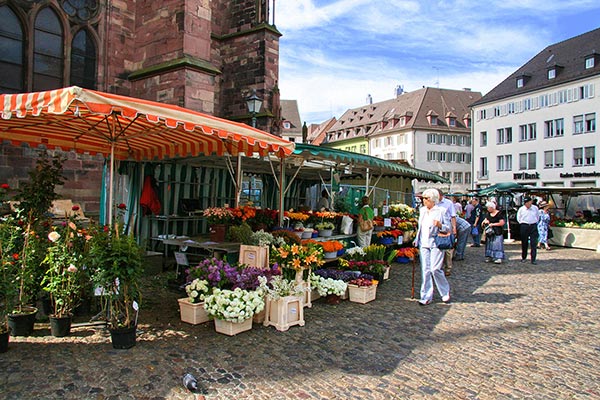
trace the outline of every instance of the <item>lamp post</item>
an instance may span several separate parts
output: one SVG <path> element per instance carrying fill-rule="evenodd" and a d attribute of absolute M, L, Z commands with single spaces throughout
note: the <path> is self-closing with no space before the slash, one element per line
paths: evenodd
<path fill-rule="evenodd" d="M 259 112 L 262 105 L 262 99 L 256 95 L 256 89 L 252 89 L 251 95 L 245 99 L 247 106 L 248 110 L 252 117 L 251 123 L 252 127 L 256 128 L 256 114 Z"/>

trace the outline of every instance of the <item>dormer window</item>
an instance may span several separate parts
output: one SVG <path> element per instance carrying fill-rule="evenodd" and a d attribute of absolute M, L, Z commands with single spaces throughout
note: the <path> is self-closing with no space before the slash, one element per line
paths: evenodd
<path fill-rule="evenodd" d="M 429 124 L 433 126 L 437 126 L 438 124 L 438 114 L 434 112 L 436 111 L 430 110 L 429 110 L 427 114 L 426 113 Z"/>
<path fill-rule="evenodd" d="M 283 124 L 283 128 L 286 129 L 290 129 L 291 127 L 291 125 L 289 121 L 284 121 Z"/>
<path fill-rule="evenodd" d="M 550 80 L 555 78 L 556 76 L 556 69 L 554 68 L 550 69 L 549 68 L 547 75 L 548 73 L 548 79 Z"/>
<path fill-rule="evenodd" d="M 595 58 L 594 56 L 590 56 L 585 59 L 585 69 L 590 69 L 594 67 L 595 65 Z"/>
<path fill-rule="evenodd" d="M 516 86 L 518 88 L 522 88 L 524 85 L 524 79 L 523 77 L 519 77 L 518 79 L 517 77 Z"/>

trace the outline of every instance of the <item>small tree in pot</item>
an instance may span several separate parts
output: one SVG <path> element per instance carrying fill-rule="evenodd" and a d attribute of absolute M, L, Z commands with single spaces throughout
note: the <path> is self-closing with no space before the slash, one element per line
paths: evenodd
<path fill-rule="evenodd" d="M 91 271 L 93 280 L 96 286 L 101 288 L 102 292 L 101 301 L 103 311 L 107 319 L 107 324 L 111 333 L 114 348 L 127 348 L 135 346 L 135 332 L 137 320 L 137 306 L 142 298 L 139 288 L 139 281 L 143 272 L 143 252 L 132 235 L 123 234 L 119 223 L 112 226 L 106 226 L 93 235 L 89 242 L 89 248 L 87 260 L 87 264 Z M 133 336 L 133 341 L 130 340 L 122 345 L 115 342 L 115 336 L 123 333 Z"/>

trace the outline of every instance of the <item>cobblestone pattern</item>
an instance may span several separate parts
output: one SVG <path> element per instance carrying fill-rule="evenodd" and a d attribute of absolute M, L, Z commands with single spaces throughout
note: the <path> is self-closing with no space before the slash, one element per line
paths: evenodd
<path fill-rule="evenodd" d="M 411 266 L 396 264 L 392 267 L 391 279 L 379 286 L 376 301 L 363 305 L 346 301 L 335 307 L 318 300 L 305 313 L 306 327 L 293 326 L 286 333 L 255 324 L 251 331 L 230 337 L 215 333 L 212 323 L 192 326 L 180 322 L 175 294 L 163 290 L 146 296 L 137 345 L 130 350 L 113 350 L 107 332 L 101 328 L 74 328 L 69 338 L 50 337 L 47 325 L 38 324 L 33 338 L 11 338 L 8 352 L 0 355 L 0 398 L 9 399 L 550 399 L 600 399 L 599 367 L 600 363 L 600 289 L 597 281 L 600 256 L 595 252 L 572 249 L 555 249 L 539 253 L 537 265 L 520 263 L 520 248 L 517 244 L 507 246 L 509 261 L 501 265 L 483 263 L 483 248 L 467 248 L 466 261 L 456 262 L 450 279 L 452 302 L 446 306 L 437 296 L 433 305 L 421 307 L 410 296 Z M 192 394 L 181 386 L 181 378 L 187 372 L 194 374 L 202 387 L 202 394 Z"/>

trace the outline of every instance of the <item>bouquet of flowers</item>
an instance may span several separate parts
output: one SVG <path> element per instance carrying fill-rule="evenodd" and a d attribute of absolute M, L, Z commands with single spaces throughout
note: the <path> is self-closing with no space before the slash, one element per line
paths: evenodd
<path fill-rule="evenodd" d="M 283 276 L 274 276 L 268 283 L 268 279 L 265 277 L 259 277 L 260 285 L 260 290 L 269 295 L 273 300 L 277 300 L 282 297 L 293 296 L 303 296 L 305 291 L 305 287 L 296 283 L 296 282 L 285 279 Z"/>
<path fill-rule="evenodd" d="M 416 210 L 413 208 L 405 204 L 400 203 L 398 204 L 393 204 L 389 206 L 389 210 L 388 215 L 390 217 L 398 217 L 404 219 L 408 219 L 416 217 Z"/>
<path fill-rule="evenodd" d="M 397 237 L 403 235 L 403 233 L 402 231 L 397 229 L 392 229 L 394 230 L 387 230 L 379 232 L 375 235 L 379 238 L 386 237 L 391 237 L 395 239 L 399 238 Z"/>
<path fill-rule="evenodd" d="M 351 260 L 363 260 L 366 254 L 362 247 L 358 246 L 356 246 L 351 248 L 347 249 L 344 255 L 346 259 Z"/>
<path fill-rule="evenodd" d="M 308 214 L 300 212 L 287 211 L 284 213 L 284 217 L 285 217 L 292 221 L 304 222 L 309 219 L 309 215 Z"/>
<path fill-rule="evenodd" d="M 335 225 L 331 222 L 323 221 L 325 222 L 321 222 L 315 225 L 315 228 L 318 230 L 325 230 L 334 229 L 335 227 Z"/>
<path fill-rule="evenodd" d="M 372 279 L 364 278 L 365 277 L 361 277 L 352 280 L 348 282 L 349 285 L 353 285 L 361 287 L 365 287 L 374 285 L 376 281 Z"/>
<path fill-rule="evenodd" d="M 208 281 L 199 279 L 195 279 L 185 287 L 190 303 L 198 303 L 202 302 L 209 293 L 211 288 L 208 285 Z"/>
<path fill-rule="evenodd" d="M 260 291 L 248 291 L 238 288 L 231 290 L 223 290 L 216 288 L 213 293 L 205 298 L 204 307 L 208 314 L 217 319 L 238 323 L 242 322 L 263 310 L 264 306 L 263 293 Z"/>
<path fill-rule="evenodd" d="M 347 283 L 343 281 L 330 278 L 326 278 L 312 273 L 311 278 L 311 286 L 318 291 L 319 295 L 324 297 L 331 294 L 335 295 L 340 296 L 344 295 L 347 289 Z"/>
<path fill-rule="evenodd" d="M 324 263 L 323 258 L 323 251 L 322 247 L 312 243 L 308 243 L 307 245 L 289 244 L 284 244 L 278 247 L 272 246 L 271 258 L 282 267 L 298 270 L 302 270 L 312 268 L 316 268 L 320 266 Z"/>
<path fill-rule="evenodd" d="M 203 216 L 206 217 L 209 225 L 222 224 L 226 224 L 230 222 L 234 217 L 233 213 L 229 208 L 223 207 L 213 207 L 203 210 Z"/>
<path fill-rule="evenodd" d="M 230 210 L 232 214 L 233 218 L 238 219 L 241 221 L 246 221 L 251 219 L 255 217 L 256 215 L 256 208 L 248 205 L 236 208 Z"/>
<path fill-rule="evenodd" d="M 334 240 L 330 241 L 328 241 L 320 242 L 320 246 L 322 247 L 324 252 L 338 252 L 338 251 L 343 249 L 344 247 L 342 243 L 338 241 Z"/>

